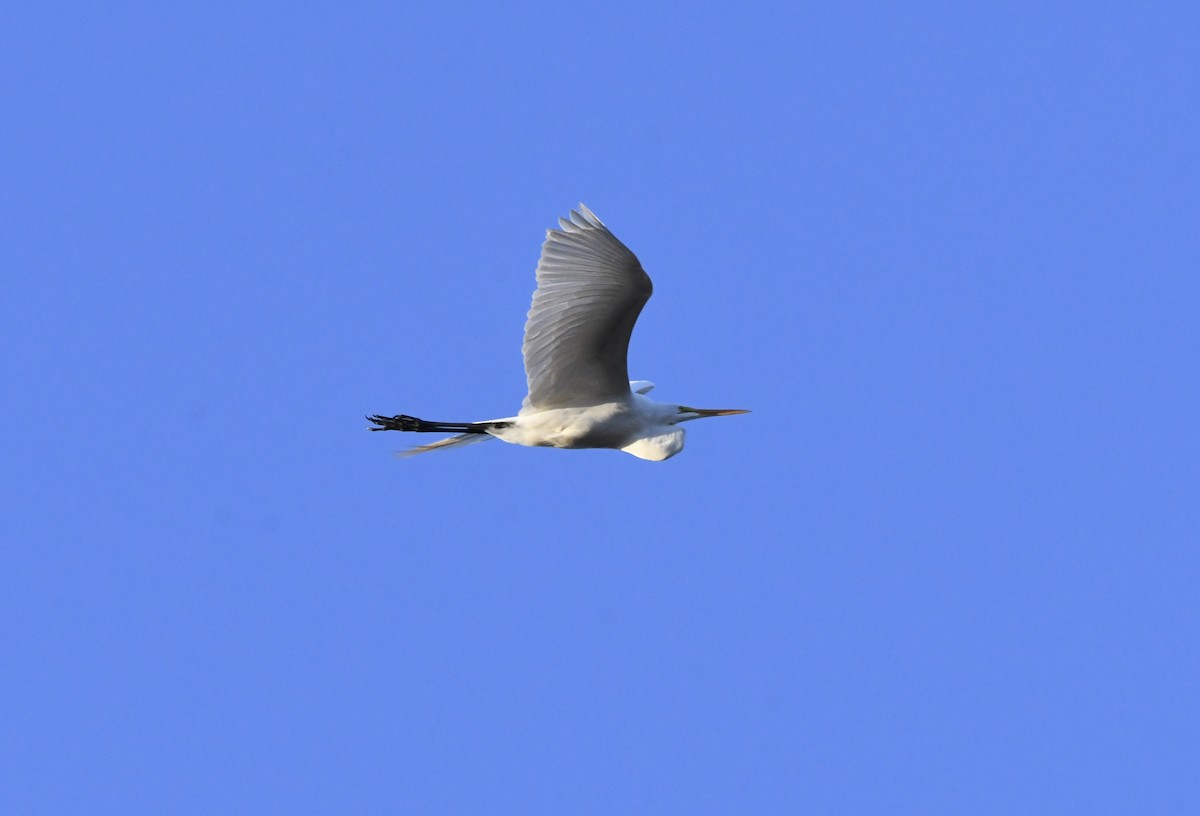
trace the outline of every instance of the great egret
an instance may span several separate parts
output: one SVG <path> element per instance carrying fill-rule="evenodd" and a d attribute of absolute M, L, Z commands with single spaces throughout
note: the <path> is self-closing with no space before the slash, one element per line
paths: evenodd
<path fill-rule="evenodd" d="M 518 445 L 564 448 L 615 448 L 646 460 L 663 461 L 682 451 L 685 432 L 680 423 L 700 418 L 748 413 L 740 409 L 700 409 L 681 405 L 656 403 L 645 396 L 654 386 L 650 381 L 628 381 L 627 352 L 633 325 L 652 292 L 652 284 L 635 255 L 583 204 L 566 219 L 559 219 L 560 228 L 548 230 L 536 272 L 537 286 L 528 315 L 522 349 L 529 391 L 516 417 L 468 423 L 427 421 L 406 415 L 367 417 L 375 426 L 368 429 L 459 434 L 406 452 L 414 454 L 496 438 Z"/>

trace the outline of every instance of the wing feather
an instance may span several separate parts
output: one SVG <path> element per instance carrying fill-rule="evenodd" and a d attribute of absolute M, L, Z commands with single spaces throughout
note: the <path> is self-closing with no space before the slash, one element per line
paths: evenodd
<path fill-rule="evenodd" d="M 652 292 L 652 283 L 634 254 L 612 234 L 588 208 L 582 204 L 566 218 L 559 219 L 560 229 L 548 230 L 537 269 L 537 284 L 526 324 L 523 351 L 529 391 L 524 406 L 540 409 L 589 405 L 630 395 L 626 355 L 634 324 Z"/>

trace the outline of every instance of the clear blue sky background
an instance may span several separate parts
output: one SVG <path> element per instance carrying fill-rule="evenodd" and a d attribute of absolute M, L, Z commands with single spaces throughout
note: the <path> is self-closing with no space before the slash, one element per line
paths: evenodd
<path fill-rule="evenodd" d="M 1200 514 L 1198 510 L 1200 15 L 1193 4 L 763 4 L 354 4 L 322 9 L 283 3 L 27 5 L 2 15 L 0 72 L 3 94 L 2 262 L 0 812 L 15 814 L 1200 813 Z M 399 462 L 407 436 L 365 432 L 368 411 L 475 420 L 515 412 L 525 391 L 519 345 L 543 231 L 583 200 L 639 255 L 658 289 L 635 332 L 630 374 L 658 382 L 657 398 L 755 413 L 691 425 L 685 453 L 661 465 L 606 451 L 564 452 L 494 444 Z"/>

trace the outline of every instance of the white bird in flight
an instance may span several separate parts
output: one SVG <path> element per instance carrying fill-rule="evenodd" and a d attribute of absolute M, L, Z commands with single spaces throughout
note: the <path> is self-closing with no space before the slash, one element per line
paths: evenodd
<path fill-rule="evenodd" d="M 741 409 L 703 409 L 655 402 L 645 396 L 654 386 L 653 382 L 628 380 L 627 352 L 633 326 L 652 292 L 652 284 L 637 257 L 583 204 L 566 219 L 559 219 L 560 228 L 548 230 L 536 272 L 537 283 L 527 321 L 522 349 L 529 390 L 516 417 L 466 423 L 425 421 L 408 415 L 370 415 L 371 431 L 393 430 L 414 432 L 453 433 L 458 435 L 406 451 L 408 455 L 498 438 L 517 445 L 563 448 L 614 448 L 651 461 L 664 461 L 683 450 L 685 431 L 681 423 L 699 418 L 749 413 Z"/>

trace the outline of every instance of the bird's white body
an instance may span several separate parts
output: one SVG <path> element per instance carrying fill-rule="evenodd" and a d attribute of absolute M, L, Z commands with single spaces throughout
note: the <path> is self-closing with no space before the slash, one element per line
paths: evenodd
<path fill-rule="evenodd" d="M 647 460 L 662 461 L 682 451 L 685 433 L 678 423 L 704 417 L 737 414 L 747 411 L 702 409 L 654 402 L 645 396 L 654 386 L 648 381 L 628 381 L 626 353 L 634 324 L 652 292 L 652 284 L 635 255 L 611 233 L 592 212 L 582 205 L 566 219 L 560 219 L 560 229 L 548 231 L 536 272 L 537 284 L 527 321 L 523 349 L 529 392 L 517 417 L 473 423 L 429 423 L 406 415 L 370 417 L 380 430 L 465 433 L 409 450 L 409 454 L 470 444 L 492 438 L 523 446 L 618 449 Z"/>
<path fill-rule="evenodd" d="M 500 421 L 497 428 L 487 433 L 507 442 L 520 445 L 562 448 L 606 448 L 622 450 L 640 458 L 655 461 L 665 460 L 683 449 L 685 429 L 673 425 L 685 418 L 675 406 L 655 402 L 640 394 L 631 392 L 628 398 L 594 405 L 545 409 L 525 409 L 515 418 Z"/>

